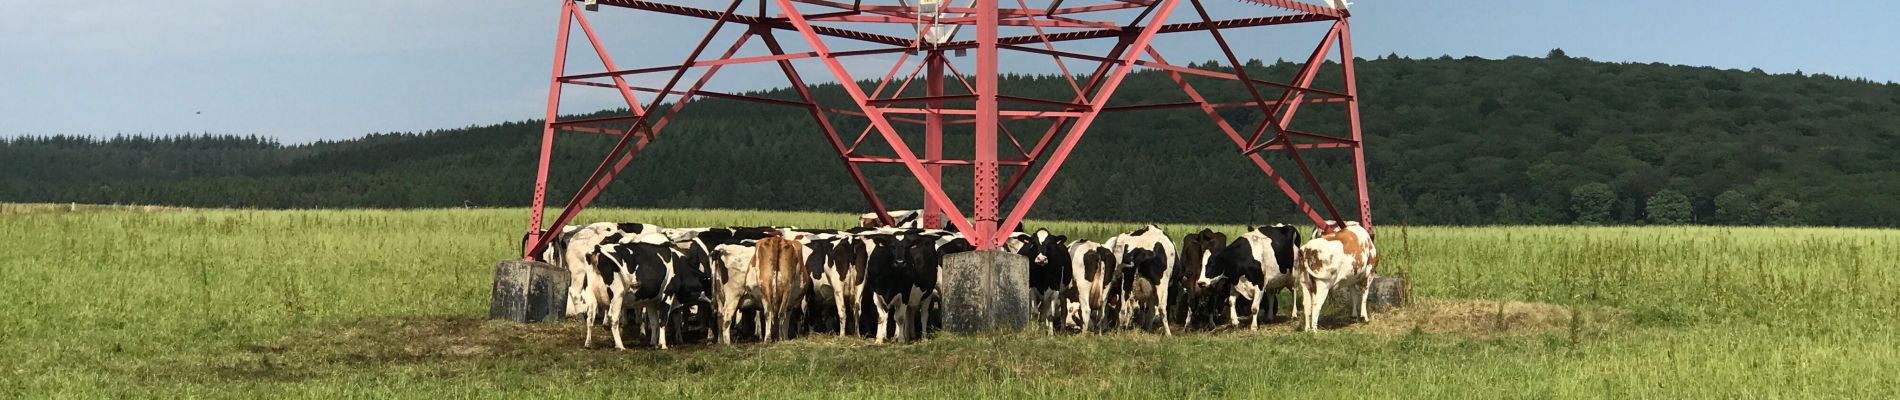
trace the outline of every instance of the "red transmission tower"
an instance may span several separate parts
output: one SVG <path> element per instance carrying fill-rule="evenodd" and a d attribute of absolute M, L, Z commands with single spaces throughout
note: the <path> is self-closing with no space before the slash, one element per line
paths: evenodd
<path fill-rule="evenodd" d="M 1326 230 L 1325 220 L 1345 220 L 1307 165 L 1303 150 L 1351 149 L 1361 222 L 1371 226 L 1347 8 L 1342 0 L 1241 0 L 1260 15 L 1212 15 L 1201 0 L 1041 0 L 1035 8 L 1023 0 L 704 0 L 678 3 L 724 6 L 707 8 L 651 1 L 613 0 L 560 0 L 560 18 L 525 257 L 535 258 L 555 235 L 545 235 L 543 216 L 550 159 L 557 131 L 617 135 L 618 141 L 550 225 L 565 226 L 661 134 L 674 115 L 698 98 L 717 98 L 796 108 L 809 113 L 872 209 L 888 223 L 892 218 L 859 167 L 864 164 L 903 164 L 923 188 L 926 225 L 953 223 L 979 248 L 996 248 L 1021 221 L 1101 113 L 1189 108 L 1199 110 L 1315 224 Z M 601 43 L 584 10 L 597 10 L 601 5 L 644 13 L 648 16 L 710 20 L 711 27 L 679 64 L 620 70 Z M 1291 82 L 1276 82 L 1249 75 L 1223 31 L 1294 24 L 1326 25 L 1326 31 Z M 1007 51 L 1051 58 L 1075 93 L 1072 99 L 1040 99 L 1009 95 L 999 88 L 999 56 Z M 727 65 L 775 63 L 797 96 L 796 101 L 705 90 L 705 85 Z M 1164 71 L 1190 101 L 1162 104 L 1108 105 L 1120 84 L 1137 67 Z M 561 121 L 558 114 L 563 89 L 569 85 L 616 89 L 630 111 L 629 115 Z M 1162 36 L 1195 35 L 1216 45 L 1227 64 L 1217 69 L 1168 63 L 1153 41 Z M 1305 104 L 1344 105 L 1349 135 L 1342 137 L 1295 131 L 1288 126 Z M 854 102 L 842 108 L 818 104 L 794 62 L 818 61 Z M 568 44 L 576 26 L 585 36 L 605 71 L 574 74 L 566 72 Z M 974 180 L 973 205 L 956 205 L 940 184 L 944 166 L 969 166 Z M 871 60 L 876 54 L 898 59 L 870 91 L 861 86 L 842 60 Z M 1247 101 L 1218 103 L 1205 98 L 1185 77 L 1210 78 L 1245 87 Z M 974 144 L 971 158 L 944 158 L 942 138 L 945 126 L 972 125 Z M 1344 81 L 1344 91 L 1315 89 L 1312 82 L 1336 45 Z M 1319 210 L 1262 156 L 1284 152 L 1318 202 Z M 1045 120 L 1051 123 L 1034 142 L 1021 141 L 999 122 L 1007 120 Z M 1255 127 L 1236 127 L 1217 112 L 1221 108 L 1255 108 L 1264 116 Z M 864 118 L 869 126 L 850 142 L 831 121 L 836 116 Z M 925 145 L 921 156 L 900 136 L 898 124 L 922 128 Z M 727 29 L 739 33 L 736 41 L 714 57 L 706 53 L 716 36 Z M 945 53 L 974 52 L 974 68 L 968 76 L 957 70 Z M 895 154 L 862 154 L 859 149 L 874 132 Z M 665 75 L 663 86 L 634 86 L 628 76 Z M 900 97 L 921 72 L 925 88 L 923 96 Z M 782 34 L 800 39 L 806 48 L 789 51 L 779 42 Z M 767 54 L 739 55 L 751 40 L 763 42 Z M 1027 178 L 1028 184 L 1008 210 L 1000 203 Z M 946 69 L 964 91 L 945 95 Z M 1089 43 L 1110 49 L 1104 54 L 1090 54 L 1073 48 Z M 1093 67 L 1080 81 L 1069 63 Z M 681 82 L 689 70 L 703 71 L 695 81 Z M 890 86 L 906 68 L 910 70 L 893 91 Z M 958 37 L 964 27 L 975 30 L 973 38 Z M 1010 151 L 1001 151 L 999 138 L 1007 139 Z"/>

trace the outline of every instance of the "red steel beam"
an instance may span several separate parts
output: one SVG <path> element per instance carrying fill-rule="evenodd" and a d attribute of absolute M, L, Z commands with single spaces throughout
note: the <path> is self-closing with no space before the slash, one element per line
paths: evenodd
<path fill-rule="evenodd" d="M 644 111 L 659 106 L 666 96 L 664 92 L 671 90 L 684 74 L 685 69 L 677 70 L 654 98 L 651 105 L 642 108 L 623 79 L 619 76 L 613 77 L 629 106 L 636 114 L 643 115 L 616 144 L 582 186 L 578 195 L 570 199 L 552 226 L 563 226 L 573 219 L 581 209 L 591 202 L 614 177 L 657 136 L 657 132 L 691 100 L 690 94 L 704 85 L 717 71 L 718 66 L 712 68 L 698 80 L 688 95 L 675 102 L 673 107 L 659 122 L 649 124 L 650 114 Z M 618 70 L 584 15 L 579 13 L 570 13 L 579 24 L 593 46 L 604 67 L 609 70 Z M 697 59 L 727 20 L 720 17 L 689 54 L 685 63 L 690 63 Z M 557 235 L 545 235 L 529 248 L 528 254 L 537 254 L 547 247 Z M 740 37 L 721 58 L 730 58 L 752 35 L 748 32 Z M 730 17 L 742 0 L 734 0 L 724 14 Z M 623 152 L 632 138 L 639 137 L 632 151 Z M 645 134 L 634 135 L 637 130 Z"/>
<path fill-rule="evenodd" d="M 1247 144 L 1244 138 L 1221 116 L 1215 110 L 1193 86 L 1187 82 L 1181 73 L 1169 71 L 1169 78 L 1192 100 L 1201 104 L 1201 110 L 1237 148 L 1245 149 Z M 1273 181 L 1276 186 L 1302 211 L 1317 225 L 1324 226 L 1324 218 L 1308 203 L 1304 199 L 1293 186 L 1280 175 L 1258 154 L 1243 155 Z M 1166 62 L 1159 52 L 1153 49 L 1148 49 L 1149 56 L 1157 61 Z"/>
<path fill-rule="evenodd" d="M 902 158 L 883 156 L 851 155 L 844 158 L 852 162 L 861 163 L 901 164 L 905 162 Z M 935 167 L 946 166 L 969 166 L 978 164 L 976 160 L 950 159 L 919 159 L 920 163 Z M 1010 166 L 1026 166 L 1029 161 L 1017 159 L 1018 160 L 996 160 L 997 165 Z"/>
<path fill-rule="evenodd" d="M 1291 15 L 1221 20 L 1209 23 L 1193 22 L 1162 25 L 1159 33 L 1169 33 L 1199 31 L 1218 28 L 1237 28 L 1328 21 L 1332 21 L 1337 18 L 1316 14 Z M 1118 37 L 1125 33 L 1122 28 L 1055 33 L 1047 35 L 1047 42 L 1054 42 Z M 1044 40 L 1035 35 L 1000 37 L 997 44 L 1017 45 L 1043 42 Z M 977 45 L 971 41 L 941 43 L 937 48 L 949 50 L 963 48 L 973 48 Z"/>
<path fill-rule="evenodd" d="M 1068 117 L 1080 117 L 1089 112 L 1085 111 L 1045 111 L 1023 110 L 999 110 L 996 115 L 1004 117 L 1039 118 Z M 883 107 L 877 107 L 885 113 L 910 114 L 922 114 L 929 115 L 933 114 L 946 115 L 982 115 L 982 111 L 966 109 L 939 109 L 917 108 Z"/>
<path fill-rule="evenodd" d="M 651 11 L 668 14 L 714 20 L 726 18 L 733 22 L 742 24 L 768 27 L 783 30 L 796 30 L 789 21 L 773 18 L 739 15 L 723 16 L 719 11 L 646 1 L 616 0 L 599 0 L 600 4 L 639 10 Z M 842 38 L 896 46 L 910 46 L 911 40 L 892 36 L 842 29 L 811 25 L 810 30 L 816 35 Z"/>
<path fill-rule="evenodd" d="M 976 0 L 977 36 L 976 67 L 976 86 L 973 92 L 977 95 L 974 131 L 973 210 L 976 228 L 966 232 L 967 238 L 978 250 L 991 250 L 1002 244 L 992 238 L 1003 236 L 998 225 L 999 211 L 997 141 L 1000 110 L 998 81 L 999 77 L 998 20 L 997 0 Z"/>
<path fill-rule="evenodd" d="M 881 110 L 868 103 L 868 98 L 861 88 L 854 84 L 843 84 L 842 86 L 878 131 L 888 142 L 910 172 L 923 183 L 925 196 L 931 197 L 945 205 L 945 210 L 950 214 L 952 223 L 965 233 L 974 230 L 962 213 L 949 199 L 943 190 L 939 180 L 931 176 L 884 116 Z M 800 14 L 789 0 L 774 0 L 786 14 L 788 20 L 801 34 L 838 81 L 842 83 L 856 82 L 836 57 L 830 55 L 831 51 L 815 28 Z"/>
<path fill-rule="evenodd" d="M 894 64 L 868 97 L 875 99 L 882 95 L 883 91 L 894 78 L 896 74 L 910 57 L 910 53 L 904 53 Z M 925 64 L 919 63 L 898 87 L 893 96 L 901 94 L 923 69 Z M 848 149 L 854 152 L 876 127 L 867 124 Z M 837 113 L 862 117 L 867 116 L 861 111 L 851 113 L 836 111 Z"/>
<path fill-rule="evenodd" d="M 1103 58 L 1091 74 L 1089 80 L 1085 83 L 1083 92 L 1089 92 L 1097 89 L 1103 80 L 1114 66 L 1121 65 L 1119 57 L 1126 50 L 1133 36 L 1124 36 L 1109 50 L 1107 58 Z M 1031 149 L 1026 156 L 1032 163 L 1040 157 L 1055 136 L 1072 119 L 1068 118 L 1058 118 L 1046 129 L 1044 134 Z M 1024 167 L 1016 170 L 1004 188 L 1003 194 L 1015 193 L 1015 189 L 1026 175 L 1030 168 Z M 1087 101 L 1086 95 L 1078 95 L 1073 101 L 1078 102 Z"/>
<path fill-rule="evenodd" d="M 575 4 L 564 0 L 560 13 L 560 28 L 557 32 L 556 46 L 549 86 L 548 101 L 541 144 L 538 155 L 528 234 L 522 246 L 524 260 L 534 260 L 538 253 L 529 243 L 540 243 L 544 231 L 542 223 L 551 156 L 557 128 L 556 121 L 559 111 L 559 101 L 561 97 L 561 84 L 558 78 L 565 72 L 565 61 Z"/>
<path fill-rule="evenodd" d="M 1308 61 L 1306 69 L 1296 82 L 1295 86 L 1310 87 L 1320 67 L 1323 66 L 1325 54 L 1332 43 L 1337 37 L 1341 24 L 1336 22 L 1323 38 L 1315 53 Z M 1284 132 L 1290 125 L 1291 120 L 1302 104 L 1302 100 L 1306 94 L 1298 91 L 1287 91 L 1282 98 L 1282 104 L 1277 107 L 1281 110 L 1277 114 L 1280 118 L 1275 128 Z"/>
<path fill-rule="evenodd" d="M 1152 40 L 1162 29 L 1167 18 L 1178 4 L 1180 0 L 1160 0 L 1159 5 L 1154 7 L 1149 22 L 1131 42 L 1129 51 L 1124 52 L 1122 64 L 1117 66 L 1091 100 L 1088 113 L 1078 118 L 1070 128 L 1068 134 L 1036 176 L 1002 224 L 998 227 L 998 231 L 1006 232 L 1018 225 L 1048 184 L 1053 175 L 1062 165 L 1109 99 L 1132 69 L 1134 60 L 1147 50 Z M 1001 241 L 992 243 L 992 247 L 1001 245 Z"/>
<path fill-rule="evenodd" d="M 698 61 L 690 64 L 684 64 L 641 68 L 570 75 L 559 77 L 563 82 L 570 82 L 605 77 L 631 75 L 673 71 L 682 68 L 692 68 L 725 65 L 773 62 L 784 60 L 794 60 L 818 57 L 816 53 L 807 52 L 745 57 L 736 57 L 731 59 Z M 875 55 L 909 52 L 913 49 L 909 47 L 889 47 L 836 52 L 835 57 Z"/>
<path fill-rule="evenodd" d="M 1353 143 L 1352 147 L 1356 186 L 1358 197 L 1361 224 L 1369 233 L 1374 232 L 1372 214 L 1370 208 L 1369 189 L 1359 108 L 1350 29 L 1348 22 L 1342 19 L 1339 24 L 1338 37 L 1346 93 L 1353 96 L 1347 105 L 1349 130 Z"/>
<path fill-rule="evenodd" d="M 1324 188 L 1318 181 L 1296 146 L 1283 146 L 1301 172 L 1303 177 L 1334 220 L 1343 220 Z M 1324 57 L 1330 45 L 1336 38 L 1341 24 L 1335 23 L 1324 36 L 1315 53 L 1309 60 L 1295 86 L 1307 87 L 1311 85 L 1319 67 L 1324 61 Z M 1286 91 L 1283 95 L 1279 120 L 1274 126 L 1281 141 L 1291 143 L 1287 129 L 1291 119 L 1298 110 L 1303 93 L 1295 91 Z M 1327 232 L 1332 230 L 1322 223 L 1317 229 Z M 1263 117 L 1262 125 L 1275 122 Z M 1256 141 L 1261 131 L 1256 129 L 1255 136 Z M 1223 46 L 1222 51 L 1232 51 Z"/>
<path fill-rule="evenodd" d="M 824 137 L 840 157 L 845 157 L 847 153 L 842 141 L 822 107 L 818 106 L 809 89 L 790 61 L 778 61 L 779 67 L 786 76 L 788 83 L 804 102 L 812 104 L 807 110 L 821 129 Z M 887 225 L 894 225 L 895 221 L 890 216 L 885 206 L 859 167 L 847 159 L 843 163 L 848 173 L 875 214 Z M 760 30 L 768 50 L 774 54 L 784 54 L 784 50 L 770 30 Z"/>
<path fill-rule="evenodd" d="M 942 51 L 931 51 L 924 60 L 927 70 L 925 77 L 926 81 L 925 97 L 941 99 L 944 95 L 943 79 L 945 62 Z M 945 124 L 942 114 L 933 113 L 925 115 L 925 158 L 930 159 L 944 159 L 942 137 Z M 943 218 L 942 205 L 931 198 L 926 198 L 923 202 L 923 222 L 925 228 L 938 229 L 943 228 Z M 933 164 L 927 167 L 928 174 L 940 182 L 942 178 L 942 166 Z M 939 99 L 927 102 L 926 107 L 933 109 L 940 109 L 944 106 Z"/>
<path fill-rule="evenodd" d="M 1241 1 L 1276 7 L 1289 10 L 1307 13 L 1324 15 L 1336 18 L 1342 18 L 1347 15 L 1341 10 L 1326 6 L 1303 2 L 1295 0 L 1239 0 Z"/>
<path fill-rule="evenodd" d="M 1108 107 L 1102 111 L 1106 112 L 1120 112 L 1199 107 L 1201 103 L 1191 102 L 1178 102 L 1174 103 L 1164 103 L 1131 105 Z M 1307 104 L 1346 103 L 1350 99 L 1328 97 L 1303 100 Z M 1232 103 L 1210 103 L 1209 105 L 1216 108 L 1251 107 L 1255 107 L 1257 103 L 1249 102 L 1236 102 Z M 1266 105 L 1276 105 L 1281 103 L 1277 101 L 1270 101 Z"/>

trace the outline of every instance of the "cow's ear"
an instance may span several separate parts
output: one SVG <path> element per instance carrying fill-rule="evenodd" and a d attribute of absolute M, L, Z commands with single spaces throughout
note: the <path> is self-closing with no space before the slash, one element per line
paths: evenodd
<path fill-rule="evenodd" d="M 1064 235 L 1058 235 L 1053 237 L 1057 244 L 1065 244 L 1068 242 L 1068 238 Z"/>

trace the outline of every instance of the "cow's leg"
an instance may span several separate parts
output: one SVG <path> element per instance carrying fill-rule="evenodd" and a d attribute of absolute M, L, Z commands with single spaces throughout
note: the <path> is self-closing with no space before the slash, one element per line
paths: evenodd
<path fill-rule="evenodd" d="M 1360 291 L 1360 297 L 1357 309 L 1358 316 L 1361 321 L 1370 322 L 1370 314 L 1368 305 L 1369 295 L 1373 282 L 1372 278 L 1369 274 L 1362 277 L 1364 282 Z"/>
<path fill-rule="evenodd" d="M 762 339 L 763 343 L 773 341 L 778 318 L 781 318 L 780 313 L 776 312 L 776 304 L 767 304 L 763 311 L 764 315 L 762 322 L 764 328 Z"/>
<path fill-rule="evenodd" d="M 720 304 L 717 318 L 719 321 L 719 343 L 732 344 L 732 331 L 738 319 L 738 300 L 736 299 L 726 299 Z"/>
<path fill-rule="evenodd" d="M 1184 294 L 1182 301 L 1182 311 L 1184 315 L 1184 319 L 1182 323 L 1185 329 L 1188 327 L 1192 326 L 1192 319 L 1195 314 L 1196 304 L 1195 304 L 1197 296 L 1190 294 Z M 1161 302 L 1165 305 L 1161 308 L 1166 309 L 1166 301 Z"/>
<path fill-rule="evenodd" d="M 1289 314 L 1289 318 L 1303 321 L 1302 313 L 1307 303 L 1305 299 L 1307 288 L 1307 280 L 1303 272 L 1303 268 L 1296 268 L 1292 275 L 1293 283 L 1292 294 L 1293 300 Z"/>
<path fill-rule="evenodd" d="M 607 314 L 608 323 L 610 327 L 610 331 L 613 337 L 616 349 L 621 350 L 625 350 L 622 332 L 623 328 L 621 323 L 621 319 L 625 312 L 622 307 L 625 296 L 615 296 L 613 301 L 611 301 Z"/>
<path fill-rule="evenodd" d="M 765 322 L 767 317 L 765 308 L 761 307 L 760 309 L 751 311 L 753 318 L 754 335 L 762 341 L 766 338 Z"/>
<path fill-rule="evenodd" d="M 892 335 L 894 343 L 901 343 L 908 342 L 912 333 L 912 311 L 908 301 L 901 301 L 896 304 L 896 309 L 894 313 L 896 321 Z"/>
<path fill-rule="evenodd" d="M 647 336 L 648 344 L 656 348 L 664 349 L 664 337 L 658 334 L 659 329 L 656 314 L 650 310 L 642 310 L 640 318 L 644 330 L 650 332 Z"/>
<path fill-rule="evenodd" d="M 1331 284 L 1325 281 L 1315 280 L 1313 283 L 1314 289 L 1311 294 L 1312 300 L 1309 301 L 1310 306 L 1306 313 L 1307 329 L 1312 332 L 1318 332 L 1318 324 L 1323 310 L 1324 304 L 1328 298 Z"/>
<path fill-rule="evenodd" d="M 841 337 L 847 334 L 846 326 L 848 321 L 847 312 L 847 306 L 843 303 L 845 302 L 844 295 L 840 292 L 835 297 L 835 305 L 838 327 L 837 335 Z"/>
<path fill-rule="evenodd" d="M 1237 314 L 1238 296 L 1231 294 L 1226 299 L 1229 307 L 1228 314 L 1229 326 L 1239 327 Z"/>
<path fill-rule="evenodd" d="M 1262 302 L 1271 301 L 1268 297 L 1268 292 L 1263 290 L 1255 295 L 1251 302 L 1253 313 L 1250 319 L 1250 330 L 1257 330 L 1261 318 L 1263 314 L 1270 318 L 1274 311 L 1269 304 L 1269 308 L 1262 308 Z"/>
<path fill-rule="evenodd" d="M 1101 322 L 1106 320 L 1106 316 L 1096 314 L 1102 311 L 1094 308 L 1092 304 L 1084 303 L 1083 308 L 1083 326 L 1085 332 L 1100 332 L 1102 329 Z"/>
<path fill-rule="evenodd" d="M 1263 310 L 1266 317 L 1269 321 L 1277 315 L 1278 307 L 1278 288 L 1271 291 L 1263 291 L 1262 300 L 1259 304 L 1264 304 L 1265 308 L 1257 308 L 1255 316 L 1258 319 Z"/>
<path fill-rule="evenodd" d="M 1155 309 L 1155 313 L 1159 315 L 1165 336 L 1172 336 L 1170 325 L 1168 309 L 1166 305 L 1168 304 L 1167 284 L 1168 280 L 1165 278 L 1161 280 L 1161 284 L 1157 286 L 1156 291 L 1157 301 Z"/>
<path fill-rule="evenodd" d="M 594 322 L 596 320 L 597 308 L 589 307 L 585 311 L 585 318 L 582 322 L 585 331 L 584 348 L 591 348 L 591 338 L 593 330 Z"/>
<path fill-rule="evenodd" d="M 1043 314 L 1043 324 L 1049 325 L 1049 336 L 1056 334 L 1056 305 L 1056 301 L 1061 299 L 1057 297 L 1063 295 L 1058 292 L 1049 292 L 1049 290 L 1043 290 L 1043 298 L 1041 298 L 1041 309 L 1036 309 Z"/>
<path fill-rule="evenodd" d="M 876 331 L 874 335 L 876 343 L 884 343 L 886 337 L 889 315 L 884 297 L 873 294 L 874 308 L 877 314 L 877 318 Z"/>

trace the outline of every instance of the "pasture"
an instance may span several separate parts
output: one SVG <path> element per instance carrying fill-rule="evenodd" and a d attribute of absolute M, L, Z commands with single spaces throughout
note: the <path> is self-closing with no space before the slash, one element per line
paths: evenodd
<path fill-rule="evenodd" d="M 494 261 L 515 256 L 526 213 L 522 209 L 273 211 L 146 209 L 15 205 L 0 209 L 0 374 L 0 397 L 498 397 L 550 394 L 565 397 L 979 398 L 996 397 L 1178 398 L 1184 397 L 1569 398 L 1897 397 L 1900 368 L 1900 231 L 1818 228 L 1628 227 L 1503 227 L 1469 228 L 1381 226 L 1382 273 L 1408 276 L 1417 303 L 1358 324 L 1302 335 L 1281 320 L 1261 332 L 1233 331 L 1050 337 L 1037 333 L 940 335 L 916 344 L 878 346 L 857 338 L 813 337 L 765 345 L 683 346 L 672 351 L 581 349 L 579 328 L 571 323 L 527 325 L 484 321 Z M 582 219 L 647 222 L 666 226 L 785 225 L 837 227 L 855 222 L 846 214 L 713 210 L 589 210 Z M 1098 241 L 1137 224 L 1030 221 L 1036 227 Z M 1169 235 L 1177 238 L 1202 224 L 1168 223 Z M 1233 235 L 1241 226 L 1215 226 Z"/>

